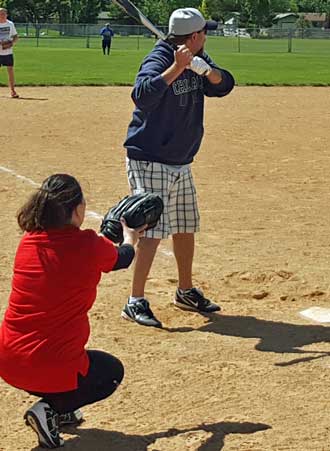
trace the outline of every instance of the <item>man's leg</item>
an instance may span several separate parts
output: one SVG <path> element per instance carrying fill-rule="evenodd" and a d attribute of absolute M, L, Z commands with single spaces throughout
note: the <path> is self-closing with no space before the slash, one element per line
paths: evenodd
<path fill-rule="evenodd" d="M 163 167 L 158 163 L 132 160 L 127 160 L 127 172 L 130 189 L 132 194 L 148 191 L 146 187 L 150 186 L 158 193 L 162 196 L 164 204 L 164 211 L 160 219 L 155 228 L 147 232 L 147 237 L 140 239 L 137 246 L 132 285 L 131 295 L 122 312 L 122 317 L 140 324 L 148 326 L 161 327 L 161 323 L 155 318 L 149 306 L 148 300 L 144 298 L 144 293 L 146 281 L 154 259 L 155 254 L 161 239 L 168 236 L 168 227 L 166 201 L 168 197 L 167 188 L 169 185 L 166 172 Z"/>
<path fill-rule="evenodd" d="M 111 43 L 110 40 L 107 44 L 107 55 L 111 54 L 110 53 L 110 49 Z"/>
<path fill-rule="evenodd" d="M 173 235 L 173 248 L 175 257 L 177 262 L 178 274 L 178 288 L 176 292 L 174 303 L 176 306 L 184 310 L 189 310 L 207 313 L 212 313 L 220 310 L 220 307 L 216 304 L 212 303 L 209 299 L 205 298 L 203 292 L 193 286 L 192 275 L 192 268 L 194 253 L 194 233 L 179 233 Z"/>
<path fill-rule="evenodd" d="M 200 289 L 193 287 L 192 274 L 192 268 L 194 253 L 194 233 L 179 233 L 173 235 L 173 248 L 175 257 L 177 262 L 178 274 L 178 288 L 176 292 L 174 303 L 176 306 L 184 310 L 189 310 L 207 313 L 212 313 L 220 310 L 220 307 L 216 304 L 212 303 L 209 299 L 205 298 L 203 293 Z"/>
<path fill-rule="evenodd" d="M 105 40 L 102 40 L 102 47 L 103 55 L 105 55 L 106 44 Z"/>
<path fill-rule="evenodd" d="M 194 253 L 194 233 L 178 233 L 173 235 L 173 249 L 177 264 L 178 272 L 178 287 L 183 290 L 191 289 L 193 285 L 192 280 L 192 268 Z"/>
<path fill-rule="evenodd" d="M 152 265 L 157 248 L 160 242 L 160 239 L 146 238 L 141 238 L 138 243 L 134 268 L 131 297 L 130 297 L 122 312 L 122 316 L 123 318 L 137 323 L 142 325 L 156 327 L 162 327 L 161 322 L 157 320 L 149 306 L 149 302 L 144 298 L 144 292 L 146 281 Z"/>
<path fill-rule="evenodd" d="M 136 251 L 134 270 L 133 277 L 132 287 L 132 291 L 131 296 L 136 297 L 144 297 L 144 293 L 146 281 L 152 265 L 158 246 L 160 242 L 160 239 L 146 238 L 141 238 L 138 243 Z"/>
<path fill-rule="evenodd" d="M 210 313 L 220 310 L 219 306 L 213 303 L 205 297 L 201 290 L 193 286 L 192 275 L 192 269 L 194 254 L 194 234 L 199 228 L 199 215 L 195 190 L 191 170 L 181 173 L 177 183 L 177 189 L 171 193 L 172 215 L 170 219 L 172 228 L 175 232 L 172 237 L 173 239 L 173 248 L 178 270 L 178 287 L 176 291 L 174 303 L 176 306 L 186 310 L 191 310 L 206 313 Z"/>
<path fill-rule="evenodd" d="M 11 96 L 14 97 L 18 96 L 15 90 L 15 85 L 14 70 L 13 66 L 7 66 L 8 78 L 9 83 L 9 87 L 11 91 Z"/>

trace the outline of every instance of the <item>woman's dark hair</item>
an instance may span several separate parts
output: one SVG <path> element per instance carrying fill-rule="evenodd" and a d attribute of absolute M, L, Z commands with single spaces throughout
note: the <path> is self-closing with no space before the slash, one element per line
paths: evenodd
<path fill-rule="evenodd" d="M 60 228 L 69 223 L 71 219 L 73 211 L 83 200 L 83 196 L 81 188 L 77 180 L 72 176 L 65 174 L 54 174 L 47 178 L 40 187 L 19 210 L 17 216 L 17 220 L 20 228 L 24 231 L 39 231 L 46 230 L 50 228 Z"/>

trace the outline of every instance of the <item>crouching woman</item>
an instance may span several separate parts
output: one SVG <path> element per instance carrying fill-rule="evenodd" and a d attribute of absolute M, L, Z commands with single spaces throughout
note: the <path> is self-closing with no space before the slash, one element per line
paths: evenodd
<path fill-rule="evenodd" d="M 123 221 L 124 242 L 118 248 L 109 240 L 93 231 L 80 229 L 84 219 L 86 204 L 80 185 L 74 177 L 66 174 L 56 174 L 47 178 L 20 210 L 17 217 L 20 228 L 25 232 L 19 244 L 15 258 L 12 285 L 9 301 L 0 330 L 0 375 L 8 384 L 42 398 L 25 412 L 25 421 L 37 433 L 40 445 L 47 448 L 56 448 L 64 444 L 59 432 L 62 425 L 80 423 L 82 419 L 81 407 L 101 400 L 111 395 L 121 383 L 124 373 L 123 365 L 117 358 L 103 351 L 84 349 L 90 334 L 88 312 L 94 303 L 101 274 L 128 267 L 134 258 L 134 247 L 143 230 L 130 230 Z"/>

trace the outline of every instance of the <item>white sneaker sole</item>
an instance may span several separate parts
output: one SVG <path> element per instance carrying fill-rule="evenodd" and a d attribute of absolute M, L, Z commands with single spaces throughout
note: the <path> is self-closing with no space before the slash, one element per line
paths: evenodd
<path fill-rule="evenodd" d="M 61 419 L 61 414 L 59 417 L 59 428 L 63 427 L 63 428 L 68 426 L 69 427 L 76 427 L 78 426 L 85 421 L 83 415 L 83 413 L 79 410 L 81 409 L 77 409 L 77 410 L 73 412 L 74 416 L 74 419 L 70 421 L 62 420 Z"/>
<path fill-rule="evenodd" d="M 133 322 L 137 324 L 145 327 L 149 327 L 162 328 L 162 324 L 161 323 L 158 325 L 154 324 L 150 324 L 142 323 L 133 319 L 123 311 L 122 310 L 121 317 L 124 319 Z"/>
<path fill-rule="evenodd" d="M 123 311 L 121 313 L 121 317 L 126 320 L 133 322 L 137 322 L 133 319 Z"/>
<path fill-rule="evenodd" d="M 184 304 L 180 302 L 175 299 L 174 298 L 174 302 L 173 300 L 175 306 L 183 310 L 186 310 L 196 312 L 203 313 L 205 312 L 202 312 L 196 308 L 192 306 L 185 304 Z"/>
<path fill-rule="evenodd" d="M 36 415 L 32 412 L 28 412 L 24 417 L 25 420 L 27 425 L 31 427 L 36 433 L 38 436 L 39 443 L 41 447 L 49 448 L 50 449 L 54 449 L 64 445 L 64 440 L 60 439 L 60 445 L 54 444 L 47 434 L 41 424 L 40 421 Z"/>
<path fill-rule="evenodd" d="M 206 314 L 206 315 L 221 311 L 221 308 L 218 309 L 213 311 L 206 311 L 200 310 L 191 305 L 191 306 L 180 302 L 175 299 L 173 300 L 175 306 L 183 310 L 195 312 L 202 314 Z"/>

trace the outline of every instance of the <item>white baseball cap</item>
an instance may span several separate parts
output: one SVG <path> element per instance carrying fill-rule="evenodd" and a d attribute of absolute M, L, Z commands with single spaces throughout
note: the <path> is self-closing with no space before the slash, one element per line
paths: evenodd
<path fill-rule="evenodd" d="M 169 21 L 169 26 L 168 35 L 180 36 L 187 35 L 204 30 L 213 30 L 217 29 L 218 24 L 216 21 L 210 20 L 206 21 L 200 11 L 194 8 L 182 8 L 174 10 L 171 15 Z"/>

